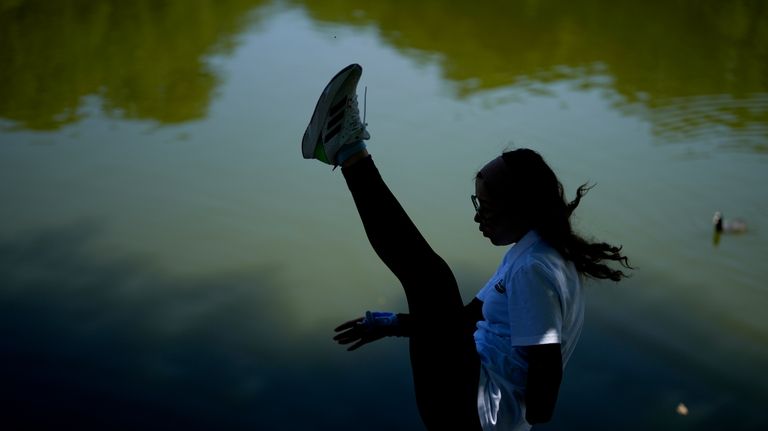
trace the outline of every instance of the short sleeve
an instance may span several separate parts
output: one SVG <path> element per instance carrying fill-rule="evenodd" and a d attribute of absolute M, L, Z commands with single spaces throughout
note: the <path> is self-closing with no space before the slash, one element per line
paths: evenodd
<path fill-rule="evenodd" d="M 561 343 L 563 317 L 560 296 L 557 288 L 547 268 L 537 262 L 533 262 L 522 267 L 513 274 L 507 284 L 508 290 L 510 331 L 511 335 L 511 342 L 513 346 L 523 346 Z"/>

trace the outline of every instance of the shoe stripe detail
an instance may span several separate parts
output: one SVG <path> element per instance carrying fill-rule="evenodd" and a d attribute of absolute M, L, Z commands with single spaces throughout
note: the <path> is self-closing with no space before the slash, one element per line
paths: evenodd
<path fill-rule="evenodd" d="M 328 121 L 328 127 L 331 128 L 335 127 L 343 118 L 344 116 L 344 111 L 342 110 Z"/>
<path fill-rule="evenodd" d="M 341 99 L 336 105 L 332 106 L 329 110 L 329 114 L 332 116 L 336 114 L 336 112 L 343 108 L 346 104 L 347 100 L 346 96 L 345 98 Z"/>
<path fill-rule="evenodd" d="M 330 140 L 341 131 L 342 125 L 343 124 L 338 124 L 329 131 L 324 137 L 324 141 L 327 142 Z"/>

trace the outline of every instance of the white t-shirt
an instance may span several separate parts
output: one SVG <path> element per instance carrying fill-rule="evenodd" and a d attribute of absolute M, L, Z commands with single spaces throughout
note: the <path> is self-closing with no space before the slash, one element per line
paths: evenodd
<path fill-rule="evenodd" d="M 572 262 L 565 260 L 534 231 L 530 231 L 508 250 L 496 272 L 478 294 L 477 298 L 483 301 L 482 313 L 485 320 L 478 322 L 474 336 L 481 363 L 480 380 L 478 395 L 478 411 L 483 431 L 510 430 L 527 430 L 531 427 L 525 420 L 525 388 L 529 363 L 518 347 L 534 345 L 560 343 L 564 368 L 580 336 L 583 321 L 584 307 L 580 276 Z"/>

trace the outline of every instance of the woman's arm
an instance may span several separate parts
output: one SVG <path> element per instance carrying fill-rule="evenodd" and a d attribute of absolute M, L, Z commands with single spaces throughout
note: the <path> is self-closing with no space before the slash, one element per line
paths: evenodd
<path fill-rule="evenodd" d="M 338 333 L 333 339 L 342 345 L 353 344 L 348 350 L 355 350 L 363 345 L 387 336 L 409 337 L 413 329 L 413 320 L 411 315 L 406 313 L 397 313 L 396 324 L 370 327 L 360 324 L 364 321 L 364 317 L 360 317 L 346 322 L 334 329 Z M 464 317 L 466 330 L 471 334 L 475 332 L 477 320 L 483 320 L 482 311 L 482 301 L 475 298 L 464 307 Z"/>
<path fill-rule="evenodd" d="M 531 424 L 550 422 L 555 407 L 562 378 L 562 360 L 560 343 L 521 347 L 527 351 L 529 364 L 526 391 L 526 421 Z"/>

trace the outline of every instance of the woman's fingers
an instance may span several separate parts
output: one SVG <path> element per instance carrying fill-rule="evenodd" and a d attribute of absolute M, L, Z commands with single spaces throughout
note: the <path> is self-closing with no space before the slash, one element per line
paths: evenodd
<path fill-rule="evenodd" d="M 334 329 L 335 332 L 338 332 L 355 327 L 357 324 L 363 320 L 363 316 L 358 318 L 345 322 Z"/>
<path fill-rule="evenodd" d="M 361 339 L 355 344 L 348 348 L 347 347 L 347 351 L 353 351 L 357 349 L 365 344 L 369 343 L 368 342 L 367 340 Z"/>
<path fill-rule="evenodd" d="M 340 344 L 348 344 L 354 341 L 358 340 L 362 338 L 360 335 L 348 335 L 350 336 L 346 336 L 340 337 L 341 336 L 334 337 L 334 340 L 338 342 Z"/>
<path fill-rule="evenodd" d="M 364 320 L 363 316 L 357 318 L 343 323 L 334 329 L 335 332 L 339 332 L 333 338 L 333 340 L 342 345 L 353 344 L 346 350 L 351 351 L 355 350 L 368 343 L 382 337 L 384 335 L 375 335 L 365 330 L 358 324 Z"/>
<path fill-rule="evenodd" d="M 359 329 L 355 328 L 351 328 L 351 329 L 344 330 L 333 337 L 334 340 L 336 340 L 344 338 L 354 337 L 359 338 L 363 333 Z"/>

